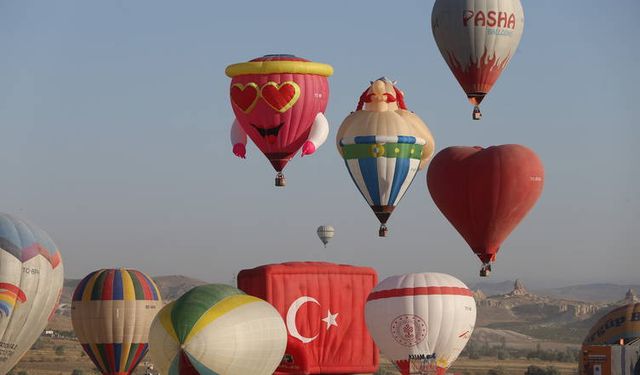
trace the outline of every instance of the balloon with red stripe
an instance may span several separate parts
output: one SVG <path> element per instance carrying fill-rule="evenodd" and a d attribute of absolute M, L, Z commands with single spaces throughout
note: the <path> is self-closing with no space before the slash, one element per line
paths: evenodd
<path fill-rule="evenodd" d="M 151 322 L 162 306 L 161 297 L 158 288 L 151 278 L 138 270 L 122 269 L 103 269 L 90 273 L 79 283 L 74 292 L 72 303 L 72 321 L 75 332 L 84 350 L 96 366 L 103 374 L 114 375 L 130 375 L 148 351 L 148 335 Z"/>
<path fill-rule="evenodd" d="M 466 345 L 474 329 L 476 318 L 476 306 L 472 291 L 462 282 L 453 276 L 441 273 L 414 273 L 388 277 L 377 285 L 369 295 L 365 308 L 365 316 L 368 329 L 383 354 L 392 361 L 403 375 L 432 371 L 441 374 L 445 373 Z"/>

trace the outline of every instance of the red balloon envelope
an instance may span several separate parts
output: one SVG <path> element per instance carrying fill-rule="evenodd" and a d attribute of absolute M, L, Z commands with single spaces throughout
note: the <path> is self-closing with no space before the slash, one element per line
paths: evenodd
<path fill-rule="evenodd" d="M 539 157 L 530 149 L 521 145 L 511 144 L 485 148 L 456 146 L 447 148 L 439 152 L 433 159 L 427 172 L 427 183 L 431 196 L 440 210 L 462 236 L 484 264 L 480 274 L 484 276 L 491 271 L 491 266 L 502 243 L 536 203 L 543 189 L 544 169 Z"/>
<path fill-rule="evenodd" d="M 268 55 L 243 63 L 234 64 L 227 67 L 226 74 L 232 78 L 230 89 L 230 97 L 236 120 L 232 126 L 231 135 L 234 153 L 238 156 L 244 158 L 247 135 L 265 155 L 278 173 L 277 186 L 284 186 L 282 171 L 289 160 L 302 148 L 302 155 L 312 154 L 325 141 L 329 131 L 328 123 L 323 114 L 326 108 L 329 96 L 328 76 L 334 71 L 331 66 L 311 61 L 291 55 Z"/>
<path fill-rule="evenodd" d="M 377 283 L 377 272 L 370 268 L 319 262 L 292 262 L 288 263 L 267 265 L 239 272 L 237 280 L 238 288 L 251 295 L 264 299 L 270 303 L 279 311 L 286 323 L 289 339 L 283 360 L 275 374 L 340 374 L 371 373 L 376 371 L 378 366 L 378 350 L 367 329 L 364 314 L 364 308 L 368 295 Z"/>

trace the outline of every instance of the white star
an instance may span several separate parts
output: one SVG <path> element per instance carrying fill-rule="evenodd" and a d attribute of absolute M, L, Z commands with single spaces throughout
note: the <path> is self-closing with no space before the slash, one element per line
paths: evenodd
<path fill-rule="evenodd" d="M 327 330 L 332 326 L 338 326 L 336 319 L 339 313 L 331 314 L 330 310 L 328 310 L 327 317 L 326 317 L 321 320 L 327 324 L 326 330 L 327 328 Z"/>

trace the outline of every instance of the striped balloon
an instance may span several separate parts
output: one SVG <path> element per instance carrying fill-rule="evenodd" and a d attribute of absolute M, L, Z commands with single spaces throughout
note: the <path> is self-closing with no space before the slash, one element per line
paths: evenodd
<path fill-rule="evenodd" d="M 402 198 L 419 170 L 423 169 L 432 155 L 435 146 L 433 138 L 425 123 L 415 114 L 407 109 L 404 100 L 404 93 L 391 81 L 384 77 L 375 81 L 362 93 L 357 109 L 344 119 L 336 136 L 338 149 L 355 184 L 381 223 L 379 235 L 386 236 L 386 223 L 394 209 Z"/>
<path fill-rule="evenodd" d="M 16 365 L 22 356 L 33 344 L 45 328 L 49 319 L 57 308 L 59 297 L 63 287 L 63 266 L 60 252 L 49 236 L 43 231 L 27 221 L 8 214 L 0 213 L 0 359 L 0 374 L 6 374 Z"/>
<path fill-rule="evenodd" d="M 84 350 L 102 374 L 119 375 L 131 374 L 148 351 L 148 334 L 150 323 L 161 307 L 160 291 L 151 278 L 138 270 L 123 269 L 104 269 L 92 272 L 79 283 L 74 292 L 72 303 L 72 321 L 75 332 Z"/>
<path fill-rule="evenodd" d="M 283 320 L 275 308 L 261 299 L 247 295 L 238 289 L 223 284 L 212 284 L 193 288 L 177 300 L 165 306 L 153 321 L 150 333 L 150 352 L 155 365 L 161 374 L 174 375 L 204 374 L 209 375 L 271 375 L 281 362 L 287 342 L 287 333 Z"/>

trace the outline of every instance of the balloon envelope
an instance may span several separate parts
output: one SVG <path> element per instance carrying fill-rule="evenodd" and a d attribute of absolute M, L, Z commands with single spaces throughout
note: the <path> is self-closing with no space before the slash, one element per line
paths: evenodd
<path fill-rule="evenodd" d="M 600 319 L 595 323 L 585 338 L 582 344 L 589 345 L 614 345 L 619 343 L 622 338 L 626 343 L 638 338 L 640 338 L 640 303 L 632 303 L 621 307 L 615 308 Z"/>
<path fill-rule="evenodd" d="M 230 65 L 226 70 L 227 76 L 231 77 L 230 96 L 231 104 L 237 120 L 243 130 L 269 160 L 276 171 L 280 172 L 308 138 L 313 123 L 317 114 L 325 111 L 329 96 L 328 78 L 333 72 L 332 66 L 314 62 L 291 55 L 267 55 L 247 62 Z"/>
<path fill-rule="evenodd" d="M 433 138 L 425 123 L 416 115 L 406 109 L 403 93 L 387 78 L 383 77 L 373 82 L 361 96 L 357 110 L 345 118 L 336 136 L 337 146 L 353 181 L 381 224 L 380 236 L 386 235 L 386 223 L 394 210 L 408 189 L 418 171 L 423 168 L 433 152 L 434 146 Z"/>
<path fill-rule="evenodd" d="M 524 28 L 524 15 L 520 0 L 500 0 L 496 1 L 476 0 L 436 0 L 433 8 L 431 21 L 433 36 L 444 59 L 467 95 L 470 102 L 475 105 L 479 104 L 490 90 L 517 50 Z"/>
<path fill-rule="evenodd" d="M 0 353 L 0 373 L 5 374 L 9 372 L 37 339 L 45 328 L 48 321 L 55 311 L 63 285 L 63 265 L 59 250 L 51 239 L 46 233 L 29 222 L 8 214 L 0 213 L 0 337 L 2 337 L 2 349 Z"/>
<path fill-rule="evenodd" d="M 427 369 L 437 370 L 440 375 L 454 362 L 467 343 L 474 329 L 476 318 L 476 306 L 473 294 L 461 281 L 450 275 L 439 273 L 419 273 L 388 277 L 377 285 L 368 297 L 365 309 L 366 320 L 369 331 L 383 354 L 394 363 L 403 375 Z"/>
<path fill-rule="evenodd" d="M 103 269 L 90 273 L 79 283 L 74 292 L 72 303 L 72 321 L 75 333 L 84 350 L 95 365 L 104 374 L 131 374 L 148 351 L 148 333 L 151 322 L 162 306 L 159 290 L 151 278 L 138 270 L 122 269 Z"/>
<path fill-rule="evenodd" d="M 152 359 L 160 373 L 170 375 L 201 374 L 244 375 L 248 374 L 263 375 L 271 375 L 282 360 L 287 341 L 286 329 L 283 320 L 275 309 L 268 303 L 230 286 L 219 284 L 196 286 L 174 302 L 165 306 L 156 317 L 151 325 L 150 338 L 150 351 Z"/>
<path fill-rule="evenodd" d="M 501 244 L 532 208 L 542 192 L 544 180 L 544 168 L 539 158 L 531 149 L 520 145 L 511 144 L 486 148 L 454 146 L 440 151 L 431 162 L 427 175 L 427 183 L 430 194 L 438 208 L 461 235 L 484 264 L 494 261 Z"/>
<path fill-rule="evenodd" d="M 326 248 L 327 243 L 334 237 L 335 231 L 333 227 L 328 225 L 321 225 L 323 226 L 319 226 L 317 230 L 317 234 L 320 239 L 325 246 Z"/>

